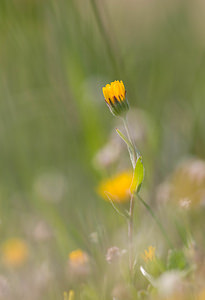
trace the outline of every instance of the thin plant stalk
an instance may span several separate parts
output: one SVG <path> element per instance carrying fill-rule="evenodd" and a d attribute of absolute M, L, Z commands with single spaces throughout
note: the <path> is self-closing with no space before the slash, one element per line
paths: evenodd
<path fill-rule="evenodd" d="M 133 224 L 134 206 L 135 202 L 134 201 L 134 195 L 132 192 L 130 199 L 129 217 L 128 222 L 128 237 L 129 255 L 129 267 L 131 276 L 132 278 L 133 262 Z M 134 149 L 135 149 L 135 145 L 133 139 L 132 139 L 130 134 L 128 125 L 126 117 L 124 117 L 123 120 L 124 125 L 128 138 Z M 133 168 L 134 170 L 134 165 L 135 165 L 137 160 L 136 151 L 134 151 L 133 155 L 134 155 L 133 159 L 134 163 Z"/>
<path fill-rule="evenodd" d="M 129 267 L 131 276 L 132 276 L 133 266 L 133 225 L 134 205 L 134 193 L 131 194 L 130 203 L 129 213 L 128 226 L 128 235 L 129 255 Z M 163 226 L 159 220 L 159 219 L 154 213 L 150 206 L 137 194 L 137 196 L 142 204 L 143 204 L 150 214 L 155 221 L 157 225 L 165 239 L 169 247 L 173 248 L 173 246 Z M 127 135 L 128 138 L 133 147 L 134 151 L 133 156 L 134 165 L 136 164 L 138 157 L 138 151 L 137 151 L 133 140 L 130 133 L 126 117 L 124 117 L 123 120 L 124 125 Z M 133 166 L 134 170 L 135 166 Z"/>
<path fill-rule="evenodd" d="M 128 226 L 128 241 L 129 249 L 129 265 L 130 273 L 132 276 L 133 264 L 133 222 L 134 206 L 135 202 L 134 201 L 134 194 L 131 194 L 130 203 L 129 213 Z"/>
<path fill-rule="evenodd" d="M 135 150 L 133 154 L 134 156 L 134 162 L 136 165 L 137 158 L 136 151 L 137 153 L 136 148 L 136 147 L 132 137 L 130 133 L 128 124 L 126 115 L 124 118 L 123 116 L 123 121 L 126 132 L 129 140 L 132 145 L 134 150 Z M 133 167 L 134 169 L 134 166 Z"/>

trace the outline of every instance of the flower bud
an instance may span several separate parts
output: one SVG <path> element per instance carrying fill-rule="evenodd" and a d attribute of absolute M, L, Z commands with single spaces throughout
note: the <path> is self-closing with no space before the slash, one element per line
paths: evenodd
<path fill-rule="evenodd" d="M 111 82 L 111 84 L 107 84 L 106 86 L 102 88 L 104 97 L 107 104 L 109 108 L 113 115 L 118 116 L 128 111 L 129 107 L 128 100 L 127 102 L 126 95 L 126 91 L 123 83 L 124 82 L 116 80 L 118 81 Z"/>

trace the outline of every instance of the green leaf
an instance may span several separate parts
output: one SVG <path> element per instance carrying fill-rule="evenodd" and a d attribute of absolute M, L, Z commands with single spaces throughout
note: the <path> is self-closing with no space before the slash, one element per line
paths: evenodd
<path fill-rule="evenodd" d="M 187 260 L 186 260 L 184 252 L 182 250 L 178 250 L 174 249 L 173 250 L 169 250 L 167 262 L 167 268 L 170 270 L 176 269 L 179 270 L 184 270 L 187 266 Z"/>
<path fill-rule="evenodd" d="M 133 153 L 134 151 L 134 149 L 132 145 L 127 138 L 120 130 L 116 128 L 116 131 L 118 134 L 124 141 L 130 149 Z"/>
<path fill-rule="evenodd" d="M 130 186 L 131 193 L 137 192 L 137 194 L 140 190 L 144 177 L 144 167 L 142 161 L 142 157 L 140 156 L 137 161 L 135 166 L 134 173 L 132 181 L 131 188 Z"/>
<path fill-rule="evenodd" d="M 130 158 L 134 169 L 135 163 L 135 150 L 133 146 L 126 136 L 118 129 L 116 129 L 117 134 L 118 134 L 127 145 L 130 156 Z"/>
<path fill-rule="evenodd" d="M 140 266 L 140 270 L 143 276 L 150 282 L 153 287 L 156 287 L 156 281 L 152 275 L 147 272 L 142 266 Z"/>

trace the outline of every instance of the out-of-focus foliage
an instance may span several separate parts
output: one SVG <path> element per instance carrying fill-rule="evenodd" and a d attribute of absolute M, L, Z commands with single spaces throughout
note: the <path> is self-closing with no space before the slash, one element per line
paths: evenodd
<path fill-rule="evenodd" d="M 180 288 L 185 285 L 183 276 L 194 269 L 198 277 L 197 293 L 203 296 L 203 282 L 205 267 L 203 226 L 204 182 L 205 138 L 205 83 L 205 42 L 205 4 L 199 0 L 108 1 L 56 0 L 0 0 L 0 201 L 0 228 L 1 232 L 0 249 L 0 299 L 63 299 L 64 291 L 74 290 L 76 299 L 121 299 L 136 299 L 148 293 L 155 298 L 155 291 L 161 283 L 162 299 L 166 282 L 179 282 Z M 112 80 L 124 80 L 131 109 L 128 118 L 131 133 L 143 157 L 146 173 L 142 194 L 159 215 L 176 248 L 184 253 L 179 258 L 179 270 L 167 270 L 167 247 L 157 229 L 139 203 L 136 204 L 135 220 L 136 287 L 129 287 L 126 266 L 126 224 L 110 205 L 97 194 L 97 187 L 100 181 L 117 173 L 131 168 L 126 147 L 114 131 L 116 127 L 123 131 L 120 121 L 111 116 L 104 102 L 101 87 Z M 70 273 L 68 254 L 79 247 L 90 257 L 86 275 L 73 282 Z M 141 254 L 150 244 L 156 248 L 157 263 L 146 270 L 156 277 L 157 285 L 149 291 L 147 279 L 142 276 L 139 267 Z M 26 259 L 15 266 L 5 264 L 5 243 L 9 240 L 19 240 L 25 247 Z M 116 244 L 120 249 L 120 263 L 116 261 L 115 266 L 107 264 L 105 257 L 108 249 Z M 189 179 L 186 174 L 191 167 L 187 156 L 195 163 Z M 14 245 L 11 257 L 19 256 L 19 248 Z M 118 269 L 119 265 L 125 272 L 123 279 Z M 180 169 L 181 161 L 185 162 L 184 170 Z M 185 185 L 189 185 L 188 193 Z M 175 264 L 172 259 L 171 266 Z"/>

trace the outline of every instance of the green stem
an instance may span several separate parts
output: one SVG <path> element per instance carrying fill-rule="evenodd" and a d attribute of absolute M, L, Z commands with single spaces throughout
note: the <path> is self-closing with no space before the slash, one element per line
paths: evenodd
<path fill-rule="evenodd" d="M 133 225 L 134 205 L 134 194 L 131 194 L 130 205 L 129 215 L 128 228 L 128 235 L 129 255 L 129 265 L 131 279 L 133 276 Z M 154 213 L 150 206 L 137 194 L 138 198 L 148 211 L 156 223 L 161 232 L 170 248 L 173 248 L 172 242 L 170 240 L 163 226 L 156 215 Z M 137 151 L 133 140 L 130 133 L 126 117 L 126 115 L 123 119 L 124 126 L 130 143 L 132 144 L 134 151 L 133 155 L 133 159 L 132 159 L 132 155 L 130 152 L 131 161 L 133 160 L 133 169 L 135 169 L 135 166 L 139 155 L 140 155 L 138 151 Z M 128 149 L 130 153 L 129 146 L 128 148 Z"/>
<path fill-rule="evenodd" d="M 140 155 L 139 151 L 137 149 L 134 141 L 130 133 L 130 132 L 127 120 L 127 116 L 125 116 L 124 118 L 123 116 L 123 121 L 124 125 L 128 138 L 134 149 L 134 160 L 136 165 L 136 162 L 138 158 Z"/>
<path fill-rule="evenodd" d="M 174 248 L 172 243 L 169 238 L 163 226 L 156 215 L 154 213 L 150 206 L 138 195 L 140 194 L 137 194 L 137 196 L 142 204 L 143 204 L 148 211 L 155 221 L 157 225 L 160 230 L 166 241 L 169 246 L 169 247 Z"/>
<path fill-rule="evenodd" d="M 134 170 L 135 168 L 135 167 L 137 159 L 136 150 L 135 145 L 131 137 L 128 126 L 126 116 L 122 118 L 123 120 L 124 125 L 127 135 L 129 141 L 132 146 L 133 150 L 132 152 L 129 148 L 128 146 L 128 149 L 130 155 L 130 159 Z"/>
<path fill-rule="evenodd" d="M 131 280 L 133 276 L 133 225 L 134 207 L 134 203 L 135 205 L 134 199 L 134 195 L 132 192 L 130 200 L 129 216 L 128 225 L 128 236 L 129 254 L 129 265 Z M 130 134 L 128 125 L 126 117 L 126 115 L 123 119 L 124 126 L 127 134 L 127 136 L 134 150 L 133 155 L 133 169 L 135 168 L 137 157 L 135 149 L 136 149 L 135 146 L 134 142 Z M 132 162 L 132 153 L 130 153 L 130 156 Z M 129 153 L 130 151 L 128 147 Z"/>

